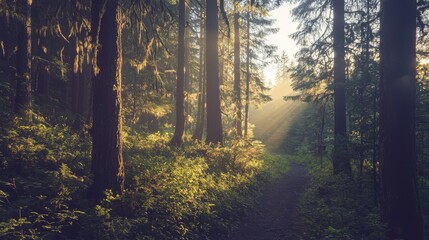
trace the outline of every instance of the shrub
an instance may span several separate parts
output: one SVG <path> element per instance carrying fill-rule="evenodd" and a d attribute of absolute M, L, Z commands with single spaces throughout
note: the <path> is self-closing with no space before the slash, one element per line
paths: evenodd
<path fill-rule="evenodd" d="M 186 139 L 184 146 L 180 148 L 172 148 L 168 144 L 171 135 L 159 133 L 143 136 L 134 133 L 124 132 L 124 158 L 126 178 L 126 191 L 120 196 L 115 196 L 108 190 L 103 201 L 93 207 L 86 198 L 88 187 L 91 183 L 90 164 L 91 141 L 87 133 L 81 132 L 77 133 L 63 123 L 51 124 L 39 115 L 34 115 L 33 123 L 28 123 L 18 118 L 9 121 L 7 126 L 1 129 L 5 133 L 0 138 L 1 178 L 0 187 L 0 238 L 5 239 L 204 239 L 219 238 L 235 227 L 242 216 L 250 211 L 262 185 L 273 176 L 278 175 L 286 168 L 281 156 L 271 156 L 265 153 L 262 145 L 258 142 L 247 140 L 237 140 L 222 148 Z"/>

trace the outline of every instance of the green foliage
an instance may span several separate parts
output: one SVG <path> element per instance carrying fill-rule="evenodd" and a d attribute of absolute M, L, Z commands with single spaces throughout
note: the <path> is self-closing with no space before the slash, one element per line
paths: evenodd
<path fill-rule="evenodd" d="M 95 213 L 85 218 L 87 230 L 81 232 L 92 233 L 84 238 L 97 239 L 206 239 L 221 235 L 230 230 L 241 216 L 250 210 L 253 205 L 254 198 L 257 194 L 262 180 L 269 170 L 261 159 L 262 147 L 248 140 L 233 142 L 230 146 L 222 148 L 207 145 L 197 142 L 187 142 L 182 149 L 173 149 L 168 146 L 169 136 L 157 133 L 144 138 L 136 136 L 128 136 L 125 143 L 125 153 L 128 191 L 120 198 L 109 198 L 96 208 Z"/>
<path fill-rule="evenodd" d="M 289 132 L 287 141 L 289 149 L 284 150 L 291 155 L 287 157 L 291 161 L 306 165 L 310 176 L 310 182 L 299 203 L 299 216 L 296 225 L 299 239 L 384 239 L 385 230 L 380 218 L 378 207 L 374 202 L 374 194 L 372 174 L 372 165 L 365 160 L 362 176 L 356 178 L 332 174 L 332 165 L 330 157 L 332 150 L 328 148 L 322 159 L 317 149 L 319 142 L 315 140 L 319 137 L 320 127 L 320 112 L 315 107 L 304 112 L 300 122 L 296 123 L 293 131 Z M 322 143 L 331 144 L 332 128 L 331 124 L 326 125 Z M 357 167 L 355 161 L 353 167 Z"/>
<path fill-rule="evenodd" d="M 33 115 L 33 123 L 27 123 L 21 119 L 15 118 L 9 123 L 11 127 L 5 130 L 5 134 L 0 137 L 1 180 L 0 185 L 1 190 L 0 199 L 0 236 L 5 239 L 58 239 L 59 235 L 75 223 L 83 213 L 80 206 L 85 203 L 81 198 L 90 181 L 88 177 L 89 149 L 89 142 L 77 134 L 72 132 L 66 125 L 49 125 L 41 116 Z"/>
<path fill-rule="evenodd" d="M 331 167 L 321 167 L 318 165 L 313 165 L 310 169 L 311 182 L 308 188 L 302 197 L 300 204 L 300 213 L 305 229 L 301 234 L 301 239 L 384 239 L 384 226 L 381 222 L 378 210 L 372 201 L 371 192 L 359 191 L 358 182 L 346 176 L 337 175 L 333 176 Z"/>
<path fill-rule="evenodd" d="M 266 154 L 261 143 L 243 139 L 230 142 L 227 147 L 216 147 L 193 141 L 187 137 L 183 148 L 171 148 L 168 144 L 171 135 L 158 133 L 149 135 L 145 137 L 130 133 L 124 134 L 124 153 L 127 191 L 121 196 L 115 196 L 107 190 L 105 200 L 93 207 L 86 199 L 86 192 L 91 182 L 90 168 L 90 140 L 86 133 L 75 133 L 65 124 L 50 124 L 40 115 L 34 114 L 32 124 L 16 118 L 9 121 L 0 140 L 1 175 L 0 190 L 0 238 L 5 239 L 209 239 L 222 236 L 235 227 L 241 217 L 250 211 L 263 183 L 285 172 L 287 168 L 286 163 L 280 155 L 274 156 Z"/>

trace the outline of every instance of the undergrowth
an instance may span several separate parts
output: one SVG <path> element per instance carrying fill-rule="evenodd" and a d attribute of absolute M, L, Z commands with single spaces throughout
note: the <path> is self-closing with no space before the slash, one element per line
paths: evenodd
<path fill-rule="evenodd" d="M 327 239 L 350 240 L 358 239 L 373 240 L 379 240 L 384 239 L 385 227 L 381 222 L 379 211 L 373 200 L 373 194 L 370 188 L 360 187 L 359 179 L 342 175 L 333 175 L 330 163 L 324 161 L 322 165 L 313 155 L 302 155 L 293 157 L 293 161 L 306 165 L 310 176 L 310 182 L 306 190 L 300 199 L 299 210 L 299 221 L 296 227 L 299 228 L 299 239 Z"/>
<path fill-rule="evenodd" d="M 299 216 L 295 225 L 297 235 L 295 239 L 312 240 L 323 240 L 327 239 L 344 240 L 384 240 L 385 226 L 381 221 L 378 207 L 375 203 L 371 164 L 364 165 L 362 177 L 357 176 L 357 161 L 352 161 L 353 171 L 355 175 L 351 177 L 333 174 L 331 158 L 333 149 L 332 121 L 328 121 L 324 135 L 323 142 L 325 148 L 321 157 L 318 140 L 320 129 L 319 116 L 316 108 L 310 106 L 303 114 L 300 120 L 293 125 L 284 143 L 284 149 L 291 161 L 304 165 L 308 169 L 309 181 L 308 186 L 300 199 L 298 209 Z"/>
<path fill-rule="evenodd" d="M 171 135 L 158 133 L 145 136 L 135 133 L 126 132 L 124 139 L 124 156 L 126 179 L 126 190 L 122 196 L 116 196 L 109 192 L 100 204 L 93 206 L 86 200 L 87 190 L 91 184 L 90 163 L 91 140 L 85 129 L 76 131 L 64 123 L 54 123 L 34 113 L 32 123 L 3 114 L 0 141 L 0 239 L 7 239 L 207 239 L 220 238 L 236 227 L 240 218 L 251 210 L 263 184 L 288 170 L 283 156 L 266 154 L 260 142 L 249 140 L 237 140 L 222 148 L 186 139 L 184 146 L 180 148 L 171 148 L 168 144 Z"/>

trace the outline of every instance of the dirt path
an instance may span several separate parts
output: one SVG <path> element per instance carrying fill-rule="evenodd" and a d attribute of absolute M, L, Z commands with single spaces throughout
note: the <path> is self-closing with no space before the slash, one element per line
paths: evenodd
<path fill-rule="evenodd" d="M 272 240 L 297 239 L 296 235 L 297 233 L 294 227 L 297 216 L 297 204 L 300 196 L 305 189 L 308 180 L 307 173 L 304 167 L 296 164 L 292 163 L 289 172 L 280 180 L 268 186 L 258 200 L 257 207 L 254 213 L 246 217 L 242 222 L 238 229 L 232 235 L 229 239 L 232 240 Z"/>
<path fill-rule="evenodd" d="M 302 166 L 291 163 L 289 172 L 280 179 L 268 185 L 258 200 L 255 212 L 246 217 L 241 223 L 238 229 L 231 235 L 230 240 L 262 240 L 297 239 L 297 229 L 293 226 L 296 226 L 298 210 L 297 207 L 300 195 L 304 192 L 308 179 L 306 169 Z M 284 140 L 295 122 L 299 120 L 307 106 L 306 104 L 298 101 L 284 101 L 282 97 L 295 94 L 288 83 L 284 82 L 274 87 L 269 93 L 274 100 L 258 108 L 252 110 L 250 116 L 250 122 L 255 126 L 253 131 L 256 138 L 260 139 L 267 147 L 271 152 L 281 152 L 283 148 Z"/>

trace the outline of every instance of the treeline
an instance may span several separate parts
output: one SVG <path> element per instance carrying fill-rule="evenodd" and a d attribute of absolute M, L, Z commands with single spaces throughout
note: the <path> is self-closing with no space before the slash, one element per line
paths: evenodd
<path fill-rule="evenodd" d="M 369 191 L 375 205 L 380 207 L 382 219 L 387 225 L 387 239 L 424 239 L 424 226 L 422 218 L 422 209 L 427 219 L 427 200 L 423 200 L 421 205 L 419 199 L 427 199 L 428 160 L 429 154 L 428 122 L 429 96 L 427 69 L 428 65 L 427 44 L 428 3 L 424 1 L 375 1 L 371 0 L 353 1 L 290 1 L 297 4 L 291 13 L 299 23 L 299 30 L 291 36 L 302 46 L 296 55 L 296 62 L 288 65 L 283 63 L 277 69 L 289 69 L 278 75 L 284 79 L 287 75 L 286 71 L 291 75 L 294 89 L 301 93 L 296 96 L 287 96 L 286 99 L 297 99 L 314 103 L 317 108 L 314 134 L 311 139 L 311 151 L 320 157 L 320 162 L 328 152 L 332 159 L 333 173 L 357 177 L 361 191 Z"/>

